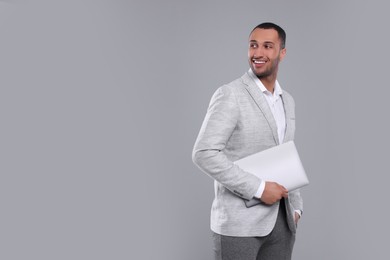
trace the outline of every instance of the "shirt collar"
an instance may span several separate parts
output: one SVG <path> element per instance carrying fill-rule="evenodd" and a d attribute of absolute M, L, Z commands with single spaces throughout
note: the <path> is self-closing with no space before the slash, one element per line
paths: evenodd
<path fill-rule="evenodd" d="M 249 69 L 248 73 L 251 78 L 253 79 L 256 84 L 264 94 L 264 92 L 269 92 L 265 87 L 259 78 L 253 73 L 252 69 Z M 276 79 L 275 83 L 274 94 L 276 96 L 282 95 L 283 93 L 283 92 L 278 81 Z"/>

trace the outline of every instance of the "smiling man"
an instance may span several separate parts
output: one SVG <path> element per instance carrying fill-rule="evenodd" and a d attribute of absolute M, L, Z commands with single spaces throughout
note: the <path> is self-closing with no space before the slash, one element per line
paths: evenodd
<path fill-rule="evenodd" d="M 294 139 L 295 121 L 294 100 L 286 91 L 282 89 L 277 80 L 279 64 L 286 55 L 285 43 L 286 39 L 286 33 L 281 27 L 272 23 L 261 23 L 250 32 L 248 50 L 249 71 L 240 78 L 219 88 L 214 94 L 210 102 L 209 107 L 193 150 L 193 161 L 200 169 L 214 179 L 215 195 L 211 211 L 211 227 L 214 245 L 215 260 L 290 260 L 295 240 L 296 226 L 303 211 L 303 205 L 299 190 L 289 192 L 282 186 L 277 183 L 262 180 L 253 174 L 242 170 L 233 162 L 247 156 Z M 258 199 L 260 204 L 250 207 L 246 207 L 245 200 Z"/>

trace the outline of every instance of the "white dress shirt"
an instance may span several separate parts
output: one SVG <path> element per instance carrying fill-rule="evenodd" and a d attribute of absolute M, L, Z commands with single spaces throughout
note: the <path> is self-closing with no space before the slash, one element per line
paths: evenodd
<path fill-rule="evenodd" d="M 280 145 L 283 141 L 285 136 L 286 125 L 285 112 L 283 102 L 281 96 L 283 92 L 278 81 L 275 81 L 274 92 L 272 93 L 268 91 L 259 78 L 255 75 L 251 69 L 249 69 L 248 73 L 255 82 L 266 99 L 275 120 L 277 127 L 278 136 Z M 265 181 L 262 181 L 255 195 L 256 198 L 261 198 L 265 188 Z M 300 215 L 301 215 L 301 211 L 295 211 Z"/>

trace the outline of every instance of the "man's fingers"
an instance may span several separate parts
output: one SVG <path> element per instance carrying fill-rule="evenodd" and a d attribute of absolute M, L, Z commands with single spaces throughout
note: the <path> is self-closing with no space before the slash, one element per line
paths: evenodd
<path fill-rule="evenodd" d="M 284 186 L 280 185 L 280 187 L 284 190 L 282 191 L 288 192 L 288 191 Z"/>
<path fill-rule="evenodd" d="M 271 205 L 275 203 L 283 198 L 288 198 L 288 190 L 283 186 L 275 182 L 266 182 L 266 186 L 261 198 L 260 199 L 265 203 Z"/>
<path fill-rule="evenodd" d="M 282 193 L 281 192 L 282 197 L 287 198 L 288 196 L 288 191 L 284 186 L 280 185 L 279 186 L 279 187 Z"/>
<path fill-rule="evenodd" d="M 284 186 L 280 185 L 279 185 L 282 191 L 282 195 L 284 198 L 288 198 L 288 191 Z"/>

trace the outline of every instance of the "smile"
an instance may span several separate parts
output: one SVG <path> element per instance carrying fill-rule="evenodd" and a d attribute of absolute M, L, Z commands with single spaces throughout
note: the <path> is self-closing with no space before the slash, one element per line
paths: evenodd
<path fill-rule="evenodd" d="M 256 64 L 264 64 L 267 62 L 264 60 L 260 60 L 252 59 L 252 62 Z"/>

